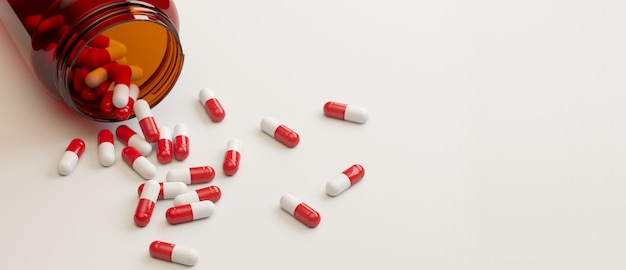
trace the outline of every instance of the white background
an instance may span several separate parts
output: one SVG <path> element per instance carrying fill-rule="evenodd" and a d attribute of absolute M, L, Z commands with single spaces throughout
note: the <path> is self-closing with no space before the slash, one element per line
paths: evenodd
<path fill-rule="evenodd" d="M 159 124 L 172 127 L 181 121 L 190 125 L 191 155 L 186 161 L 159 165 L 153 152 L 149 159 L 158 165 L 158 181 L 171 169 L 211 164 L 218 172 L 212 183 L 224 192 L 214 215 L 208 219 L 174 226 L 167 223 L 164 214 L 172 201 L 159 201 L 150 225 L 136 228 L 132 218 L 137 201 L 136 187 L 144 181 L 119 158 L 111 168 L 98 165 L 96 135 L 100 128 L 114 128 L 119 124 L 101 124 L 82 119 L 45 94 L 23 61 L 5 28 L 0 28 L 1 135 L 0 260 L 1 269 L 187 269 L 149 257 L 148 246 L 155 239 L 195 248 L 201 254 L 197 269 L 626 269 L 626 90 L 626 40 L 624 36 L 626 1 L 539 0 L 521 1 L 438 1 L 395 0 L 391 1 L 178 1 L 180 32 L 186 56 L 183 72 L 171 94 L 153 110 Z M 278 201 L 283 193 L 291 193 L 321 212 L 322 223 L 311 230 L 280 209 Z M 364 126 L 323 117 L 322 106 L 329 99 L 368 108 L 372 116 Z M 365 179 L 334 199 L 324 193 L 325 182 L 356 162 L 366 168 Z M 259 122 L 264 116 L 272 116 L 301 134 L 301 144 L 289 150 L 260 131 Z M 56 163 L 73 137 L 84 138 L 88 148 L 72 175 L 63 177 L 56 173 Z M 212 87 L 227 112 L 226 120 L 217 124 L 210 121 L 196 97 L 202 87 Z M 226 177 L 220 169 L 226 143 L 233 136 L 243 141 L 242 166 L 234 177 Z M 136 119 L 124 122 L 137 130 Z M 116 140 L 118 154 L 123 145 Z"/>

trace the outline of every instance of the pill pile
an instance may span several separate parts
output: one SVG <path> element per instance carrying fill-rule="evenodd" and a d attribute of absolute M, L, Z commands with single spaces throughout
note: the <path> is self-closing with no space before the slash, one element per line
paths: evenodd
<path fill-rule="evenodd" d="M 71 53 L 69 58 L 75 60 L 68 74 L 69 78 L 70 93 L 74 99 L 93 108 L 98 108 L 104 114 L 115 118 L 121 121 L 129 118 L 133 110 L 133 103 L 140 97 L 140 91 L 136 84 L 145 76 L 142 67 L 128 63 L 127 54 L 128 49 L 126 45 L 102 34 L 99 34 L 88 40 L 79 40 L 77 45 Z M 48 38 L 42 38 L 45 44 L 39 45 L 34 41 L 32 46 L 37 47 L 41 46 L 47 50 L 56 51 L 61 38 L 70 32 L 70 26 L 66 24 L 65 17 L 60 14 L 44 18 L 40 13 L 26 17 L 24 24 L 29 33 Z"/>
<path fill-rule="evenodd" d="M 222 195 L 221 189 L 216 184 L 200 188 L 191 188 L 196 185 L 210 183 L 216 177 L 216 170 L 208 165 L 192 166 L 169 170 L 166 174 L 164 183 L 156 181 L 157 167 L 147 157 L 152 153 L 155 145 L 157 159 L 160 164 L 167 164 L 173 160 L 184 161 L 189 156 L 190 148 L 189 127 L 183 123 L 176 124 L 172 132 L 170 128 L 165 126 L 159 127 L 147 102 L 140 99 L 135 101 L 132 108 L 141 130 L 137 132 L 124 123 L 116 127 L 115 136 L 124 146 L 121 152 L 122 160 L 141 177 L 147 181 L 139 185 L 137 189 L 138 199 L 134 215 L 134 222 L 137 227 L 144 227 L 149 225 L 158 201 L 172 200 L 172 206 L 167 209 L 165 216 L 168 223 L 173 225 L 206 219 L 212 216 Z M 149 248 L 150 255 L 155 258 L 185 265 L 193 265 L 199 260 L 199 255 L 194 249 L 162 241 L 153 241 Z M 309 228 L 316 228 L 322 220 L 319 212 L 292 194 L 286 193 L 279 198 L 279 205 L 284 211 Z M 328 181 L 325 187 L 325 192 L 332 197 L 338 196 L 363 179 L 366 170 L 359 164 L 354 164 Z M 288 148 L 295 148 L 300 140 L 299 134 L 272 117 L 263 117 L 260 124 L 261 130 Z M 337 102 L 327 102 L 323 107 L 323 113 L 328 117 L 363 124 L 368 120 L 369 114 L 366 109 Z M 72 140 L 58 163 L 58 174 L 69 175 L 77 165 L 86 147 L 85 142 L 78 137 Z M 222 167 L 223 173 L 227 176 L 234 176 L 239 170 L 241 158 L 241 139 L 231 138 L 226 145 Z M 98 134 L 98 157 L 102 167 L 111 167 L 116 159 L 113 132 L 104 128 Z M 199 100 L 211 120 L 218 123 L 224 120 L 226 112 L 211 89 L 205 88 L 199 92 Z"/>
<path fill-rule="evenodd" d="M 72 69 L 72 90 L 75 95 L 80 97 L 81 102 L 94 103 L 94 107 L 98 107 L 104 115 L 113 115 L 120 121 L 128 119 L 133 111 L 142 114 L 142 118 L 149 118 L 150 109 L 143 104 L 139 104 L 138 108 L 133 108 L 140 95 L 140 89 L 135 83 L 143 78 L 143 71 L 141 67 L 128 64 L 126 56 L 127 50 L 125 45 L 103 35 L 98 35 L 89 42 L 86 47 L 77 53 L 76 62 Z M 146 138 L 150 143 L 154 138 L 152 133 L 148 133 Z"/>

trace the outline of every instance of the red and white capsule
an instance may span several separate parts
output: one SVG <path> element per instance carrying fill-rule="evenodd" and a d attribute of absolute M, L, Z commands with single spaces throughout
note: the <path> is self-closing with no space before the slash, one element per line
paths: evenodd
<path fill-rule="evenodd" d="M 106 129 L 101 129 L 98 134 L 98 151 L 99 161 L 102 166 L 107 167 L 111 166 L 115 161 L 115 151 L 113 134 L 110 130 Z"/>
<path fill-rule="evenodd" d="M 73 171 L 84 151 L 86 146 L 83 140 L 78 138 L 75 138 L 70 142 L 65 151 L 63 155 L 59 161 L 57 168 L 58 173 L 63 176 L 68 175 Z"/>
<path fill-rule="evenodd" d="M 143 99 L 139 99 L 134 102 L 133 110 L 139 123 L 139 125 L 144 135 L 145 140 L 150 143 L 154 143 L 158 141 L 160 137 L 159 134 L 159 130 L 155 119 L 152 113 L 150 106 L 147 101 Z"/>
<path fill-rule="evenodd" d="M 327 182 L 326 187 L 326 191 L 328 195 L 332 196 L 336 196 L 340 194 L 362 179 L 364 177 L 365 171 L 363 167 L 359 164 L 355 164 L 350 167 L 334 178 Z"/>
<path fill-rule="evenodd" d="M 219 122 L 223 120 L 225 116 L 225 112 L 224 109 L 215 95 L 213 91 L 209 88 L 205 88 L 200 90 L 199 97 L 200 103 L 203 105 L 206 111 L 210 118 L 214 122 Z"/>
<path fill-rule="evenodd" d="M 140 90 L 138 86 L 134 84 L 130 84 L 129 91 L 129 96 L 127 104 L 124 107 L 120 108 L 114 108 L 114 112 L 116 119 L 120 121 L 127 120 L 130 116 L 132 112 L 134 105 L 134 104 L 138 97 Z"/>
<path fill-rule="evenodd" d="M 166 217 L 167 221 L 171 224 L 178 224 L 192 221 L 209 217 L 213 214 L 215 210 L 215 206 L 213 202 L 206 200 L 187 204 L 175 206 L 168 209 L 166 213 Z"/>
<path fill-rule="evenodd" d="M 149 155 L 152 151 L 152 145 L 149 143 L 142 137 L 129 127 L 126 125 L 121 125 L 116 128 L 116 135 L 123 143 L 136 149 L 140 153 L 144 156 Z"/>
<path fill-rule="evenodd" d="M 146 226 L 150 222 L 151 218 L 158 196 L 160 188 L 156 180 L 151 180 L 146 182 L 140 196 L 135 212 L 134 217 L 134 221 L 137 226 L 142 227 Z"/>
<path fill-rule="evenodd" d="M 101 102 L 100 103 L 100 109 L 102 113 L 108 114 L 113 113 L 115 109 L 112 99 L 113 99 L 113 94 L 114 84 L 110 83 L 107 90 L 102 98 Z"/>
<path fill-rule="evenodd" d="M 161 241 L 155 241 L 151 243 L 149 249 L 150 255 L 154 258 L 185 265 L 192 266 L 196 264 L 199 258 L 198 254 L 194 249 Z"/>
<path fill-rule="evenodd" d="M 174 158 L 179 161 L 185 160 L 189 155 L 190 150 L 189 145 L 189 135 L 188 126 L 183 123 L 178 123 L 174 128 L 173 137 L 174 135 L 173 145 L 174 143 Z"/>
<path fill-rule="evenodd" d="M 157 152 L 156 154 L 158 162 L 162 164 L 166 164 L 171 162 L 173 157 L 173 148 L 172 135 L 171 131 L 169 127 L 161 127 L 159 130 L 160 137 L 157 143 Z"/>
<path fill-rule="evenodd" d="M 122 157 L 126 164 L 127 164 L 136 172 L 142 177 L 147 180 L 154 178 L 156 174 L 156 168 L 147 158 L 143 156 L 134 148 L 130 146 L 126 146 L 122 151 Z"/>
<path fill-rule="evenodd" d="M 307 226 L 313 228 L 317 226 L 320 222 L 321 218 L 318 212 L 306 204 L 290 194 L 286 194 L 281 197 L 280 202 L 281 208 L 293 216 L 298 220 Z"/>
<path fill-rule="evenodd" d="M 182 169 L 171 170 L 167 172 L 166 177 L 166 181 L 171 182 L 182 182 L 186 184 L 196 184 L 207 183 L 213 180 L 215 176 L 215 170 L 210 166 L 201 166 L 197 167 L 194 167 Z"/>
<path fill-rule="evenodd" d="M 119 79 L 115 80 L 113 91 L 112 101 L 115 108 L 123 108 L 127 106 L 130 95 L 130 77 L 128 77 L 128 81 L 121 79 Z"/>
<path fill-rule="evenodd" d="M 270 117 L 264 117 L 261 122 L 261 128 L 264 132 L 283 144 L 288 147 L 292 148 L 296 146 L 299 142 L 299 135 L 294 131 L 282 124 L 276 120 Z"/>
<path fill-rule="evenodd" d="M 329 101 L 324 106 L 324 114 L 328 117 L 343 120 L 349 121 L 362 124 L 366 122 L 369 117 L 369 113 L 366 109 L 356 106 L 337 102 Z"/>
<path fill-rule="evenodd" d="M 181 194 L 188 192 L 188 186 L 181 182 L 159 182 L 160 189 L 157 200 L 172 199 L 176 197 Z M 138 195 L 140 196 L 143 189 L 146 183 L 141 183 L 138 188 Z"/>
<path fill-rule="evenodd" d="M 240 162 L 241 141 L 236 138 L 232 138 L 227 144 L 226 151 L 223 163 L 223 170 L 226 175 L 231 176 L 235 174 L 238 170 Z"/>
<path fill-rule="evenodd" d="M 173 203 L 175 205 L 180 205 L 192 203 L 207 200 L 211 201 L 214 203 L 218 201 L 221 197 L 221 191 L 219 187 L 215 186 L 210 186 L 198 189 L 180 194 L 175 197 Z"/>
<path fill-rule="evenodd" d="M 92 48 L 86 56 L 85 63 L 90 69 L 94 69 L 121 58 L 126 55 L 127 49 L 125 45 L 119 42 L 111 43 L 107 48 Z"/>

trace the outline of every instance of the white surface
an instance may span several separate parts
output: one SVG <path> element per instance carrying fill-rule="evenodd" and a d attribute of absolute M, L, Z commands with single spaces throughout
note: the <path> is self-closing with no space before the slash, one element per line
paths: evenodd
<path fill-rule="evenodd" d="M 86 121 L 51 99 L 37 84 L 6 32 L 0 27 L 0 76 L 4 98 L 0 99 L 1 147 L 3 152 L 1 189 L 13 191 L 0 197 L 2 269 L 188 269 L 150 258 L 147 247 L 156 239 L 195 248 L 200 257 L 195 269 L 626 269 L 626 90 L 626 39 L 624 35 L 626 1 L 610 0 L 586 1 L 556 0 L 503 1 L 425 1 L 403 0 L 377 1 L 178 1 L 180 32 L 186 55 L 183 72 L 172 93 L 153 110 L 159 125 L 171 126 L 182 121 L 190 125 L 191 152 L 188 159 L 157 166 L 157 181 L 173 168 L 210 164 L 218 169 L 211 185 L 217 185 L 224 191 L 213 218 L 174 226 L 167 224 L 164 214 L 172 201 L 158 201 L 150 225 L 140 229 L 133 224 L 137 185 L 145 181 L 120 161 L 106 169 L 97 162 L 96 134 L 100 128 L 117 126 Z M 312 230 L 283 212 L 277 201 L 283 193 L 293 193 L 320 212 L 323 222 Z M 356 162 L 368 171 L 363 180 L 339 197 L 329 197 L 323 190 L 327 180 Z M 290 150 L 260 131 L 259 120 L 270 114 L 300 133 L 301 144 Z M 322 106 L 329 100 L 364 106 L 372 117 L 363 125 L 323 117 Z M 62 178 L 56 171 L 56 164 L 70 139 L 82 137 L 88 146 L 73 174 Z M 247 144 L 238 174 L 226 178 L 220 170 L 225 142 L 236 136 Z M 221 123 L 212 123 L 198 102 L 198 91 L 206 86 L 216 90 L 228 116 Z M 137 131 L 136 119 L 125 121 Z M 147 158 L 156 164 L 154 153 Z"/>

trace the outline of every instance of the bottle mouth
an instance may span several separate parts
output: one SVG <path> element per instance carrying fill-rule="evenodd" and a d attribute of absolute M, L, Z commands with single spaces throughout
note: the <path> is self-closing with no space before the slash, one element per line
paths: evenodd
<path fill-rule="evenodd" d="M 61 89 L 59 94 L 66 104 L 77 113 L 91 120 L 107 122 L 123 121 L 134 117 L 132 106 L 134 100 L 145 99 L 152 108 L 161 102 L 169 93 L 175 84 L 182 69 L 184 56 L 175 25 L 156 9 L 129 3 L 115 7 L 106 7 L 107 11 L 103 13 L 102 8 L 94 12 L 78 25 L 76 34 L 68 37 L 65 50 L 59 50 L 60 56 L 57 65 L 59 73 L 57 77 Z M 111 98 L 115 92 L 115 99 Z M 121 102 L 126 98 L 128 102 Z"/>

